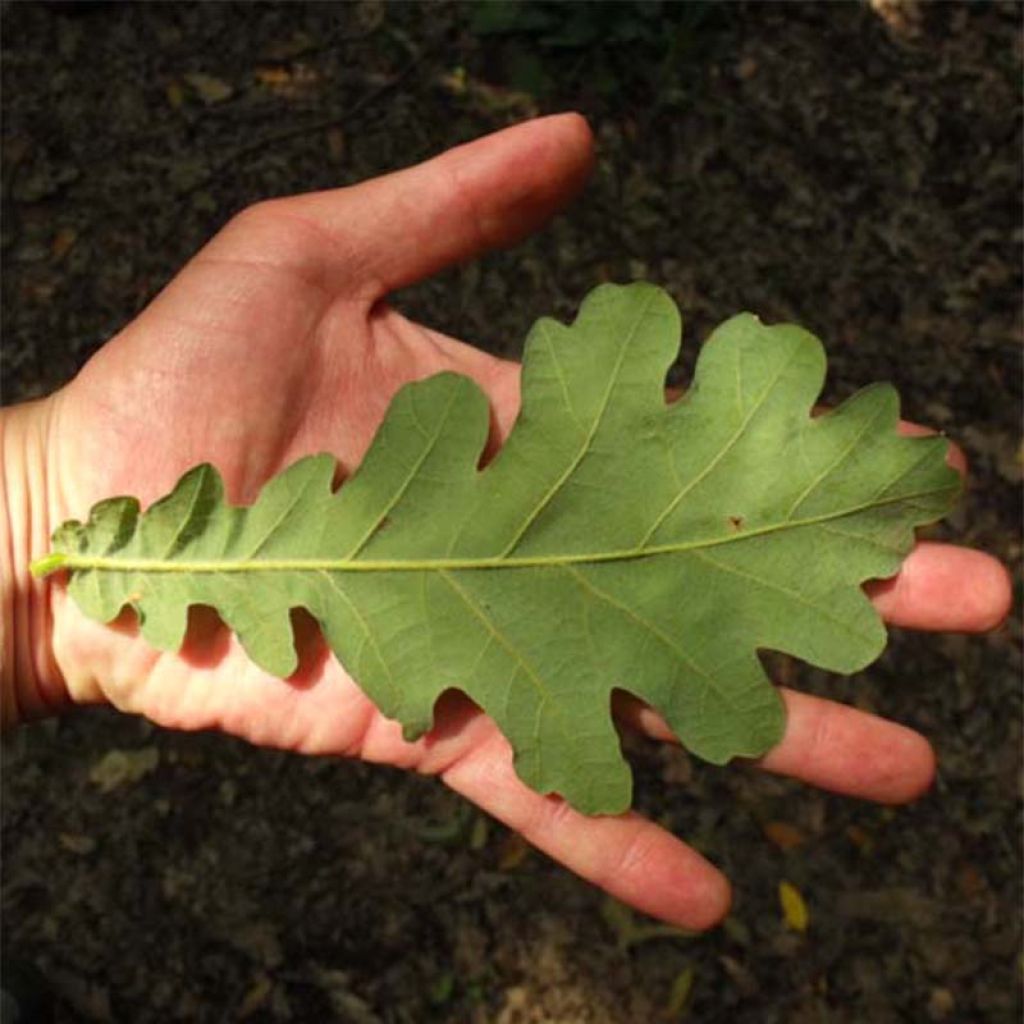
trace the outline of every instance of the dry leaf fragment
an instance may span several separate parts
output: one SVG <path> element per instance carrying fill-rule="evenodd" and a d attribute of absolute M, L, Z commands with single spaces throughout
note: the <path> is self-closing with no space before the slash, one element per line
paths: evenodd
<path fill-rule="evenodd" d="M 684 1016 L 693 986 L 695 974 L 693 965 L 688 965 L 675 977 L 664 1011 L 664 1015 L 667 1020 L 676 1020 Z"/>
<path fill-rule="evenodd" d="M 159 750 L 152 746 L 136 750 L 110 750 L 89 771 L 89 781 L 98 786 L 103 793 L 108 793 L 123 785 L 137 782 L 153 771 L 159 763 Z"/>
<path fill-rule="evenodd" d="M 237 1020 L 244 1020 L 254 1015 L 262 1009 L 267 1002 L 273 991 L 273 982 L 264 974 L 260 973 L 246 994 L 237 1012 Z"/>
<path fill-rule="evenodd" d="M 173 109 L 178 110 L 183 106 L 185 99 L 185 92 L 180 82 L 173 80 L 165 87 L 165 94 L 170 105 Z"/>
<path fill-rule="evenodd" d="M 269 67 L 255 70 L 254 76 L 259 84 L 273 90 L 278 89 L 289 84 L 291 80 L 291 75 L 288 69 L 283 67 Z"/>
<path fill-rule="evenodd" d="M 847 827 L 846 832 L 848 837 L 854 844 L 862 854 L 869 855 L 873 852 L 874 846 L 874 839 L 867 830 L 856 824 L 852 824 Z"/>
<path fill-rule="evenodd" d="M 295 99 L 312 92 L 319 86 L 320 76 L 316 69 L 307 65 L 299 63 L 291 67 L 277 66 L 258 69 L 253 73 L 257 82 L 264 90 L 287 99 Z"/>
<path fill-rule="evenodd" d="M 89 854 L 95 850 L 97 844 L 95 839 L 87 835 L 72 833 L 60 833 L 58 836 L 58 841 L 62 848 L 78 855 L 84 856 Z"/>
<path fill-rule="evenodd" d="M 512 871 L 519 867 L 529 855 L 532 848 L 518 833 L 512 833 L 503 841 L 497 867 L 502 872 Z"/>
<path fill-rule="evenodd" d="M 57 232 L 51 244 L 51 254 L 55 262 L 58 262 L 64 258 L 74 245 L 77 239 L 77 231 L 71 227 L 62 227 Z"/>
<path fill-rule="evenodd" d="M 945 1020 L 952 1015 L 956 1008 L 955 997 L 949 989 L 944 987 L 934 987 L 930 994 L 928 1006 L 929 1017 L 933 1020 L 940 1021 Z"/>
<path fill-rule="evenodd" d="M 764 835 L 775 845 L 783 850 L 790 850 L 800 846 L 806 841 L 806 837 L 800 829 L 790 823 L 782 821 L 769 821 L 763 827 Z"/>
<path fill-rule="evenodd" d="M 751 56 L 746 56 L 740 60 L 735 69 L 736 76 L 740 79 L 745 81 L 750 79 L 756 75 L 759 68 L 758 60 Z"/>
<path fill-rule="evenodd" d="M 470 830 L 469 841 L 470 849 L 476 851 L 482 850 L 486 846 L 489 834 L 489 828 L 488 819 L 483 815 L 477 815 L 474 819 Z"/>
<path fill-rule="evenodd" d="M 793 930 L 801 933 L 806 932 L 809 924 L 809 913 L 805 902 L 799 890 L 790 882 L 784 880 L 779 883 L 778 891 L 784 919 L 787 926 Z"/>
<path fill-rule="evenodd" d="M 182 76 L 185 81 L 205 104 L 212 105 L 225 101 L 232 96 L 234 91 L 232 86 L 223 80 L 211 75 L 201 72 L 189 72 Z"/>

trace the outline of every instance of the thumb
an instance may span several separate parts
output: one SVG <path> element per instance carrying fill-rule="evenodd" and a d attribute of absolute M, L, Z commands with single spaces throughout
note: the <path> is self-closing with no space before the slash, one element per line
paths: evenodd
<path fill-rule="evenodd" d="M 263 214 L 278 213 L 282 222 L 316 229 L 302 234 L 315 240 L 318 276 L 329 282 L 331 289 L 372 303 L 389 292 L 492 249 L 508 246 L 538 229 L 573 198 L 583 186 L 593 165 L 593 139 L 586 121 L 578 114 L 561 114 L 525 122 L 455 148 L 421 164 L 350 187 L 295 196 L 260 204 Z M 211 244 L 226 249 L 234 239 L 230 228 Z M 215 254 L 231 258 L 231 251 Z"/>

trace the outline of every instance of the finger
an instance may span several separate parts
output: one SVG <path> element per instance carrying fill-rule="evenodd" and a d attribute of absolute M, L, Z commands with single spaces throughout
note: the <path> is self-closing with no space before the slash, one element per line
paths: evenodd
<path fill-rule="evenodd" d="M 1008 572 L 996 559 L 984 553 L 948 544 L 926 542 L 919 544 L 904 561 L 898 574 L 889 580 L 871 582 L 865 588 L 876 608 L 890 624 L 917 629 L 943 631 L 984 632 L 997 627 L 1008 615 L 1012 600 L 1011 584 Z"/>
<path fill-rule="evenodd" d="M 914 799 L 931 785 L 935 769 L 934 753 L 925 738 L 910 729 L 843 704 L 780 687 L 787 711 L 785 736 L 780 743 L 756 763 L 764 768 L 840 794 L 887 803 L 899 803 Z M 616 695 L 615 712 L 619 720 L 655 739 L 676 743 L 674 735 L 664 719 L 650 707 L 627 695 Z"/>
<path fill-rule="evenodd" d="M 593 160 L 593 139 L 585 120 L 577 114 L 563 114 L 525 122 L 446 152 L 419 165 L 348 188 L 308 194 L 263 204 L 264 212 L 275 210 L 284 218 L 314 226 L 323 260 L 346 278 L 361 300 L 375 301 L 389 292 L 495 248 L 508 246 L 535 231 L 577 194 L 589 175 Z"/>
<path fill-rule="evenodd" d="M 476 746 L 442 774 L 446 783 L 575 873 L 638 910 L 687 929 L 705 929 L 717 923 L 729 911 L 730 895 L 728 883 L 718 870 L 697 853 L 662 828 L 636 814 L 589 817 L 576 811 L 562 799 L 541 796 L 524 785 L 514 774 L 510 747 L 498 733 L 482 745 Z"/>
<path fill-rule="evenodd" d="M 766 770 L 791 777 L 830 791 L 885 803 L 900 803 L 915 799 L 931 786 L 935 772 L 935 755 L 927 740 L 911 729 L 847 705 L 780 687 L 787 713 L 785 734 L 782 741 L 758 762 Z"/>

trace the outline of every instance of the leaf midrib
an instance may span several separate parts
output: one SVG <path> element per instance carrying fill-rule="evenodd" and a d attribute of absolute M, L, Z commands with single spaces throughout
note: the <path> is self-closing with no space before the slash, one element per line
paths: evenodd
<path fill-rule="evenodd" d="M 465 557 L 451 557 L 428 559 L 379 559 L 321 558 L 269 559 L 253 561 L 225 560 L 168 561 L 159 559 L 121 558 L 114 556 L 85 556 L 68 554 L 58 563 L 48 567 L 49 572 L 57 569 L 190 574 L 290 572 L 314 571 L 329 572 L 409 572 L 519 569 L 616 562 L 698 551 L 834 521 L 882 507 L 945 494 L 958 488 L 958 484 L 868 502 L 832 512 L 797 520 L 787 520 L 718 537 L 609 551 L 545 555 Z"/>

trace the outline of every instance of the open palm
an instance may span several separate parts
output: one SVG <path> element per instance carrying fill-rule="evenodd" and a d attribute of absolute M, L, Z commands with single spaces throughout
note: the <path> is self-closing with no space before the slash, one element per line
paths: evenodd
<path fill-rule="evenodd" d="M 243 212 L 202 250 L 142 315 L 98 353 L 73 383 L 46 401 L 24 408 L 45 463 L 47 525 L 85 515 L 94 502 L 113 493 L 134 493 L 146 504 L 170 489 L 182 471 L 203 460 L 218 466 L 233 502 L 250 502 L 267 479 L 302 455 L 330 450 L 346 476 L 358 464 L 395 391 L 404 383 L 447 369 L 473 376 L 492 400 L 495 445 L 507 432 L 518 409 L 518 368 L 409 321 L 384 303 L 389 292 L 451 264 L 515 240 L 540 226 L 584 184 L 592 160 L 591 139 L 583 120 L 570 115 L 531 122 L 445 154 L 426 164 L 348 189 L 267 202 Z M 65 693 L 75 702 L 108 701 L 170 727 L 222 729 L 256 742 L 312 753 L 346 754 L 435 774 L 574 870 L 643 910 L 692 928 L 712 924 L 728 907 L 728 885 L 716 869 L 680 841 L 638 816 L 584 818 L 557 798 L 537 795 L 517 781 L 508 745 L 489 719 L 465 699 L 447 695 L 437 709 L 434 731 L 415 743 L 403 742 L 399 725 L 382 717 L 326 649 L 310 622 L 297 620 L 302 664 L 290 680 L 275 679 L 250 664 L 235 638 L 212 616 L 194 613 L 186 647 L 174 655 L 149 649 L 128 617 L 107 628 L 84 619 L 59 584 L 39 585 L 52 623 L 52 648 L 36 658 L 41 703 Z M 840 791 L 886 801 L 909 799 L 929 784 L 934 764 L 927 741 L 905 728 L 839 705 L 787 692 L 788 734 L 764 766 Z M 1003 570 L 985 556 L 941 545 L 921 545 L 895 581 L 876 588 L 875 601 L 891 621 L 924 628 L 986 629 L 1006 612 Z M 621 719 L 669 740 L 665 726 L 648 709 L 623 704 Z M 938 592 L 952 578 L 958 597 Z"/>

